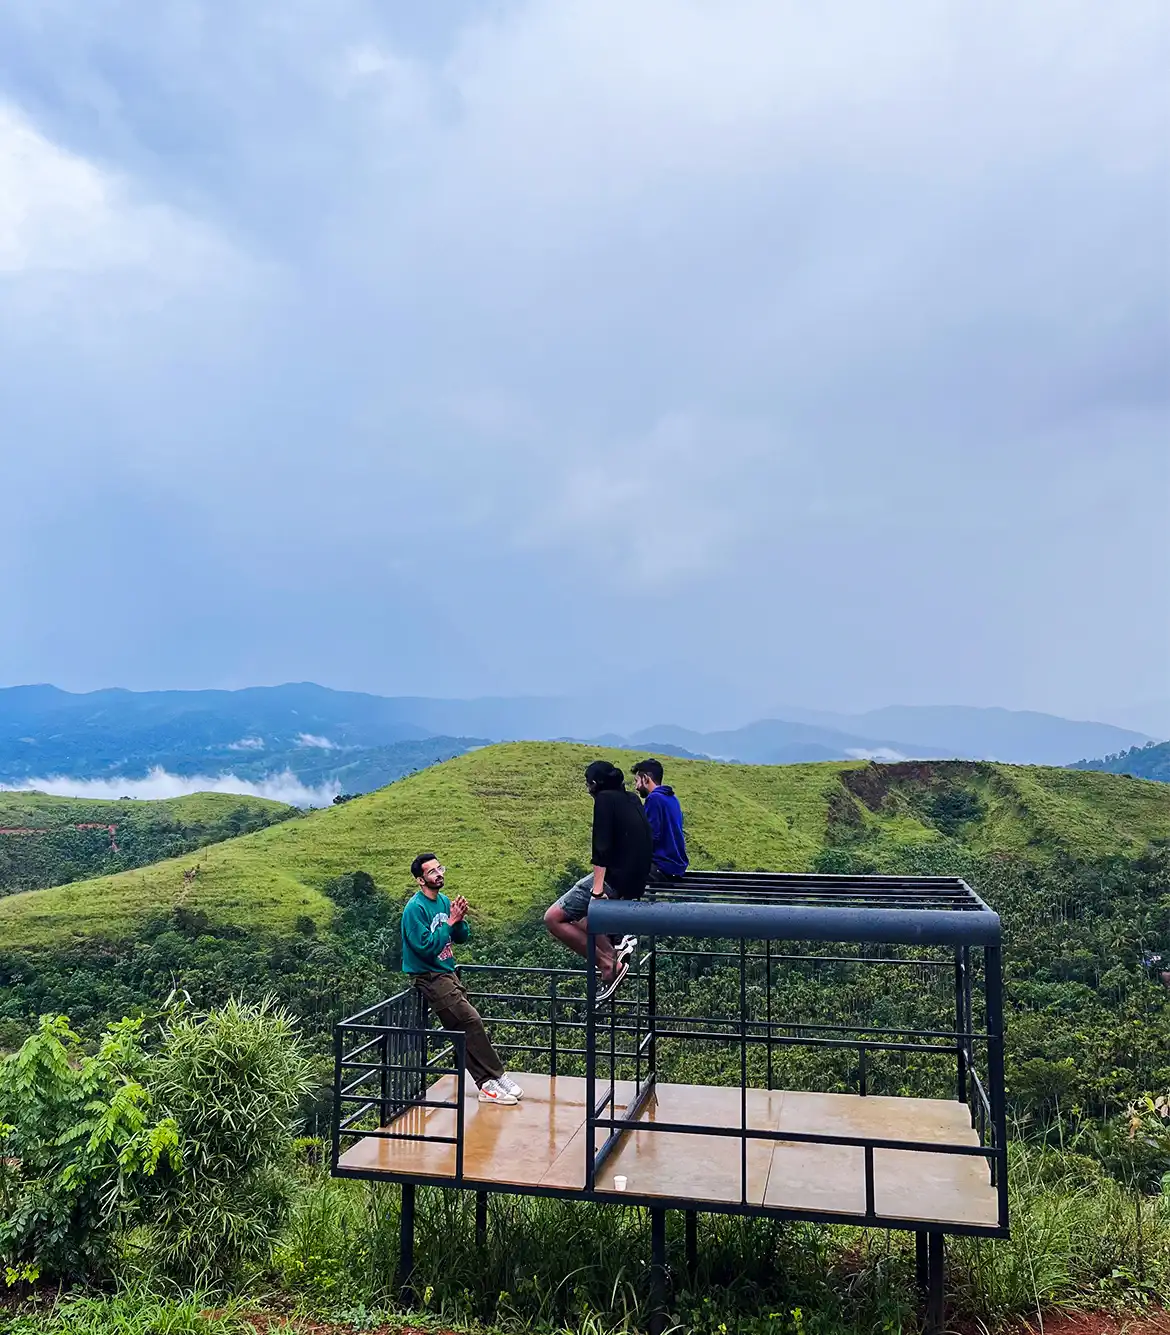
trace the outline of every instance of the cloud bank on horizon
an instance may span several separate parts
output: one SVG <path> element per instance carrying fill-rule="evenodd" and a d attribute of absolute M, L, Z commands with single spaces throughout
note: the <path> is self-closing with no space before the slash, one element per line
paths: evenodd
<path fill-rule="evenodd" d="M 830 14 L 788 1 L 510 0 L 490 6 L 358 0 L 158 0 L 149 17 L 112 1 L 13 0 L 0 11 L 0 373 L 7 529 L 0 555 L 6 598 L 0 680 L 148 688 L 310 679 L 388 694 L 469 695 L 587 691 L 620 679 L 669 710 L 698 696 L 736 716 L 788 701 L 855 710 L 889 702 L 961 701 L 1082 715 L 1163 696 L 1170 665 L 1168 152 L 1170 11 L 1156 1 L 875 5 L 846 0 Z"/>
<path fill-rule="evenodd" d="M 58 775 L 29 779 L 18 784 L 0 784 L 0 790 L 44 793 L 54 796 L 83 798 L 88 800 L 151 799 L 166 799 L 204 792 L 226 793 L 259 797 L 303 808 L 329 806 L 341 790 L 339 784 L 306 785 L 288 770 L 274 774 L 257 781 L 242 779 L 230 772 L 199 775 L 179 775 L 154 766 L 145 776 L 136 778 L 87 779 Z"/>

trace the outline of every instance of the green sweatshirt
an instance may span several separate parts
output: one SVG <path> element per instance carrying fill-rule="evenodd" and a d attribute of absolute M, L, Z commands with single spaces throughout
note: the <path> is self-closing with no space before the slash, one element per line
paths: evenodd
<path fill-rule="evenodd" d="M 419 889 L 404 908 L 401 925 L 403 971 L 409 975 L 439 971 L 454 972 L 455 966 L 452 943 L 464 944 L 470 937 L 470 927 L 466 920 L 449 925 L 450 899 L 440 891 L 432 901 Z"/>

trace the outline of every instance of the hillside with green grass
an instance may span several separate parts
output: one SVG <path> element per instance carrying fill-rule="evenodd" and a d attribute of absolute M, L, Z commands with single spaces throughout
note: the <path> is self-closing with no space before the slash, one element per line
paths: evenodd
<path fill-rule="evenodd" d="M 1170 784 L 1170 741 L 1150 742 L 1142 746 L 1134 746 L 1123 752 L 1109 755 L 1101 759 L 1080 761 L 1069 767 L 1077 770 L 1105 772 L 1113 774 L 1125 774 Z"/>
<path fill-rule="evenodd" d="M 144 918 L 181 906 L 227 928 L 277 935 L 327 928 L 336 908 L 323 889 L 333 878 L 361 869 L 394 901 L 407 894 L 409 861 L 418 850 L 432 847 L 447 863 L 450 883 L 470 895 L 481 921 L 501 925 L 541 908 L 563 878 L 588 861 L 591 807 L 581 772 L 598 749 L 556 742 L 496 745 L 454 759 L 361 798 L 201 850 L 197 877 L 183 879 L 190 859 L 172 859 L 125 873 L 0 900 L 0 937 L 11 947 L 40 947 L 92 938 L 132 939 Z M 809 870 L 928 871 L 998 851 L 1034 858 L 1136 856 L 1151 839 L 1170 831 L 1170 788 L 1094 772 L 950 761 L 880 765 L 852 762 L 769 767 L 674 759 L 667 774 L 683 802 L 692 861 L 696 866 Z M 629 770 L 635 753 L 602 752 Z"/>
<path fill-rule="evenodd" d="M 35 890 L 114 873 L 186 854 L 207 844 L 237 837 L 299 815 L 293 807 L 259 798 L 225 793 L 199 793 L 167 800 L 97 800 L 52 796 L 40 792 L 0 790 L 0 895 Z"/>

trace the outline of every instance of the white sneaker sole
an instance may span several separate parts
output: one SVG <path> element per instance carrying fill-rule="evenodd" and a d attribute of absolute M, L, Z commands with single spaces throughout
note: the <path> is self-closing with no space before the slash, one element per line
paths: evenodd
<path fill-rule="evenodd" d="M 618 964 L 614 978 L 597 994 L 595 999 L 597 1004 L 601 1004 L 611 998 L 627 975 L 629 971 L 629 964 L 623 961 Z"/>
<path fill-rule="evenodd" d="M 487 1094 L 481 1092 L 478 1096 L 478 1102 L 482 1104 L 492 1104 L 500 1106 L 516 1106 L 520 1100 L 511 1095 L 499 1095 L 499 1096 Z"/>

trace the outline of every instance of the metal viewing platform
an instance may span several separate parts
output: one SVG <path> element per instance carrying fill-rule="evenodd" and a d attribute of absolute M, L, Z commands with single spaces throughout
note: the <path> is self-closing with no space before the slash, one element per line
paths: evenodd
<path fill-rule="evenodd" d="M 418 1184 L 476 1191 L 478 1230 L 485 1229 L 488 1192 L 550 1195 L 648 1208 L 658 1299 L 665 1276 L 665 1209 L 685 1211 L 688 1263 L 695 1263 L 696 1212 L 724 1212 L 913 1231 L 929 1327 L 942 1324 L 944 1234 L 1005 1237 L 1008 1227 L 1000 919 L 961 879 L 693 871 L 666 885 L 651 885 L 642 901 L 598 901 L 589 911 L 589 966 L 585 970 L 467 965 L 461 971 L 499 1050 L 526 1091 L 518 1107 L 481 1106 L 464 1066 L 463 1035 L 435 1028 L 419 992 L 409 988 L 336 1026 L 333 1173 L 402 1184 L 402 1278 L 412 1271 L 414 1195 Z M 602 934 L 639 937 L 636 965 L 610 1002 L 596 1004 L 595 941 Z M 690 1076 L 713 1069 L 735 1083 L 701 1083 Z M 718 1015 L 704 1014 L 704 996 L 726 997 Z M 832 999 L 834 1015 L 796 1012 Z"/>

